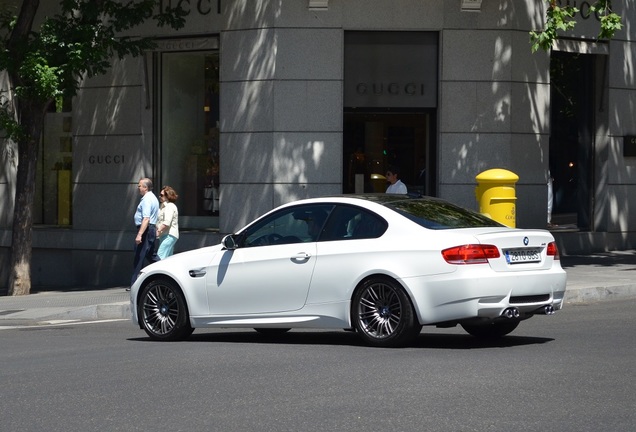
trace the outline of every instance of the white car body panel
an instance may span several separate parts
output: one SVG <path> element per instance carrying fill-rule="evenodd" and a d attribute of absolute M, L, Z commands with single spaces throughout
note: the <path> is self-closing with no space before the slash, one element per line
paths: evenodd
<path fill-rule="evenodd" d="M 225 314 L 258 314 L 301 310 L 305 304 L 316 259 L 316 243 L 310 243 L 290 244 L 275 246 L 267 246 L 223 251 L 215 256 L 206 275 L 206 288 L 208 295 L 210 315 Z M 285 275 L 276 279 L 262 277 L 267 273 Z"/>

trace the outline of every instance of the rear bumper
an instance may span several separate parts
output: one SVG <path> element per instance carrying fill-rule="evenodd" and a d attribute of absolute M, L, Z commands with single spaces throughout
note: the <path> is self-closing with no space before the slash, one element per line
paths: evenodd
<path fill-rule="evenodd" d="M 554 268 L 549 270 L 507 273 L 494 272 L 486 267 L 477 271 L 474 267 L 464 277 L 461 270 L 455 273 L 434 276 L 410 278 L 402 281 L 411 295 L 420 323 L 426 325 L 444 322 L 477 319 L 498 319 L 506 309 L 512 307 L 517 308 L 522 319 L 541 312 L 544 306 L 550 305 L 557 311 L 563 307 L 567 276 L 562 268 Z"/>

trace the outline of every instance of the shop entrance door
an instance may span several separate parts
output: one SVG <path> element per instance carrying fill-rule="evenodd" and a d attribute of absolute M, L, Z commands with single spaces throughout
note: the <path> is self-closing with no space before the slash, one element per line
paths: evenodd
<path fill-rule="evenodd" d="M 390 165 L 399 169 L 401 181 L 406 184 L 409 192 L 434 195 L 436 188 L 433 182 L 435 169 L 432 147 L 432 114 L 428 112 L 405 112 L 399 113 L 359 112 L 352 111 L 344 113 L 343 156 L 344 165 L 343 188 L 344 193 L 385 192 L 387 185 L 385 175 Z"/>
<path fill-rule="evenodd" d="M 601 84 L 595 75 L 595 65 L 598 56 L 555 51 L 551 55 L 551 128 L 549 158 L 550 174 L 553 180 L 553 206 L 551 223 L 562 228 L 574 228 L 586 231 L 591 229 L 592 200 L 594 164 L 595 97 L 596 89 Z"/>

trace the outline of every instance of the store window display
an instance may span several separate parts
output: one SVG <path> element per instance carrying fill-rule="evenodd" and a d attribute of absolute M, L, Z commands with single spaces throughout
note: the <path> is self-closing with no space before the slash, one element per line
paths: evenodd
<path fill-rule="evenodd" d="M 183 228 L 206 228 L 218 226 L 220 177 L 219 176 L 219 57 L 217 51 L 202 51 L 198 52 L 178 52 L 162 53 L 160 57 L 161 69 L 160 115 L 161 145 L 160 163 L 161 167 L 161 181 L 173 185 L 180 192 L 180 219 Z"/>

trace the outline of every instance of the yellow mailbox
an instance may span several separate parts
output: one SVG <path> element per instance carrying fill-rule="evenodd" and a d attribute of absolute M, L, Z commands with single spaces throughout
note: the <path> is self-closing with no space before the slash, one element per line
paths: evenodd
<path fill-rule="evenodd" d="M 510 227 L 516 227 L 516 201 L 515 184 L 519 179 L 518 175 L 508 170 L 496 168 L 485 171 L 476 176 L 476 180 L 478 184 L 475 190 L 476 197 L 479 204 L 480 212 L 494 220 Z"/>

